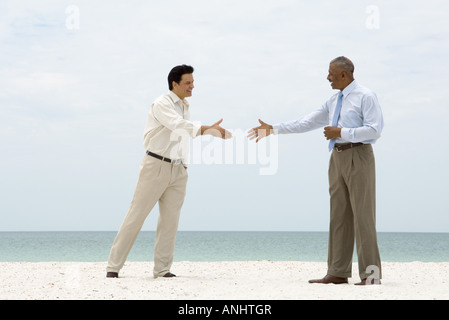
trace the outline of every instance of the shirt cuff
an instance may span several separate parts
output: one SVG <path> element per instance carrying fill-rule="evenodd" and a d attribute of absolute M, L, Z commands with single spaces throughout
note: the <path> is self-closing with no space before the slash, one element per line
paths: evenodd
<path fill-rule="evenodd" d="M 280 132 L 281 124 L 274 124 L 273 126 L 272 124 L 273 130 L 273 134 L 279 134 Z"/>
<path fill-rule="evenodd" d="M 351 140 L 350 135 L 350 128 L 341 128 L 341 134 L 340 132 L 341 138 L 342 140 L 349 141 Z"/>
<path fill-rule="evenodd" d="M 201 123 L 197 121 L 194 121 L 193 124 L 193 132 L 192 136 L 193 138 L 197 137 L 201 135 Z"/>

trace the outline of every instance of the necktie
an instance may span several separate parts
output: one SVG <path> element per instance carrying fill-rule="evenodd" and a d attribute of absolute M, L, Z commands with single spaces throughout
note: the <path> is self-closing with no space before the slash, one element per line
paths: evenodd
<path fill-rule="evenodd" d="M 343 95 L 341 91 L 338 97 L 337 104 L 334 113 L 332 124 L 332 126 L 337 126 L 340 113 L 342 106 L 342 99 Z M 329 141 L 329 151 L 331 151 L 334 147 L 336 139 L 334 138 Z"/>

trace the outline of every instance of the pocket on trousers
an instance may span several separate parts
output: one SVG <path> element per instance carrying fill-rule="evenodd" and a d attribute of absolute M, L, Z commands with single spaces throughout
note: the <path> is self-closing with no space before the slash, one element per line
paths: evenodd
<path fill-rule="evenodd" d="M 368 165 L 374 162 L 374 154 L 371 145 L 366 145 L 368 146 L 364 146 L 358 147 L 356 148 L 358 156 L 363 165 Z"/>
<path fill-rule="evenodd" d="M 156 178 L 160 176 L 162 171 L 162 161 L 156 158 L 146 155 L 147 158 L 143 159 L 141 171 L 142 170 L 146 171 L 146 175 Z"/>

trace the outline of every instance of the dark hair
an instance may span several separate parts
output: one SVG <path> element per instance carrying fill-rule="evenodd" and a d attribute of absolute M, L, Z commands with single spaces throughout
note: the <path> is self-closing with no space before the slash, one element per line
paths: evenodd
<path fill-rule="evenodd" d="M 342 56 L 341 56 L 332 60 L 330 63 L 331 64 L 335 63 L 336 65 L 351 74 L 355 73 L 354 72 L 354 65 L 351 60 L 346 57 Z"/>
<path fill-rule="evenodd" d="M 174 67 L 170 72 L 168 76 L 169 91 L 173 89 L 172 81 L 173 82 L 174 80 L 177 84 L 178 83 L 180 82 L 183 74 L 192 74 L 194 71 L 194 67 L 190 66 L 183 64 L 184 65 L 179 65 Z"/>

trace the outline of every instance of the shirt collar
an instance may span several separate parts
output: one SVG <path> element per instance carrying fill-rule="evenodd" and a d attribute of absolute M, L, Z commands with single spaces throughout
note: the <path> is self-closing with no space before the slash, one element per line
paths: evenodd
<path fill-rule="evenodd" d="M 176 103 L 181 100 L 174 92 L 170 90 L 168 94 L 169 94 L 169 95 L 173 101 L 175 103 Z"/>
<path fill-rule="evenodd" d="M 353 89 L 355 89 L 357 87 L 357 83 L 356 80 L 353 80 L 347 87 L 346 86 L 342 92 L 344 97 L 345 97 L 351 93 Z"/>
<path fill-rule="evenodd" d="M 179 101 L 188 107 L 189 105 L 189 104 L 186 99 L 182 100 L 172 91 L 170 90 L 168 93 L 168 94 L 171 98 L 172 100 L 175 104 Z"/>

